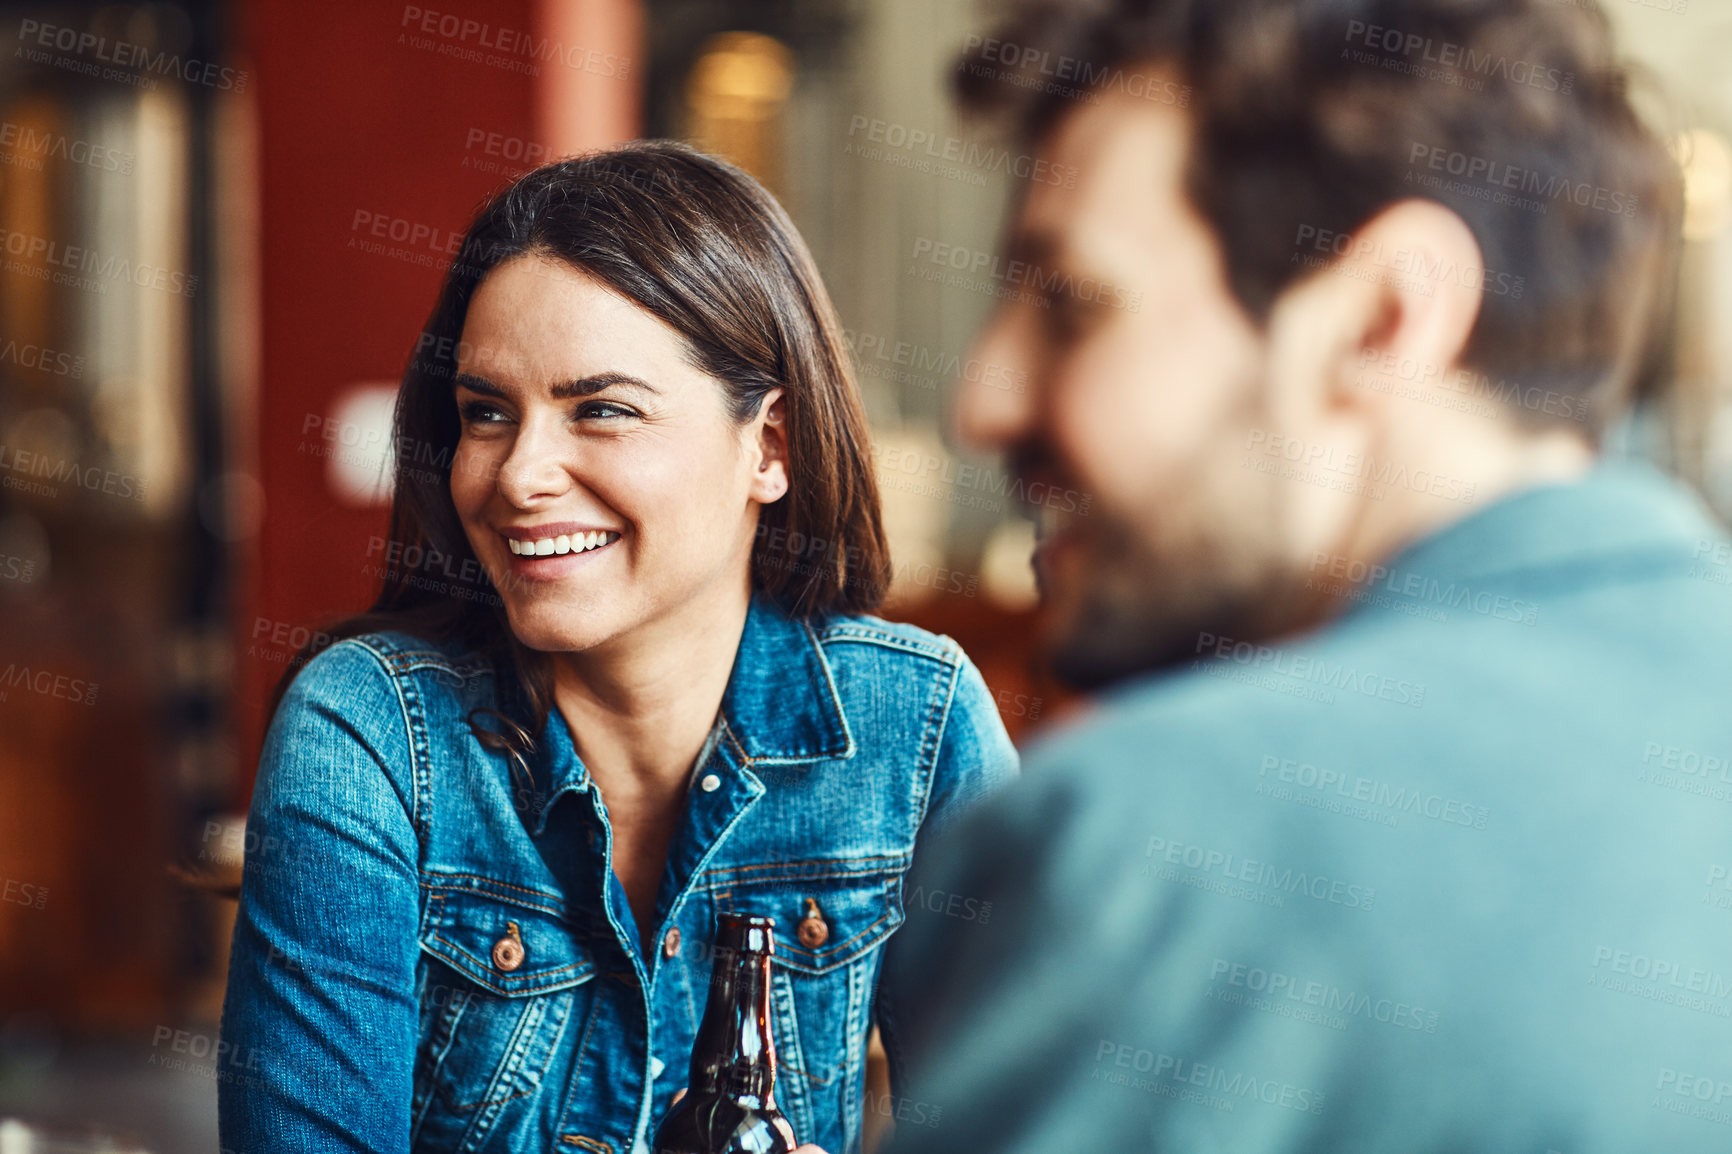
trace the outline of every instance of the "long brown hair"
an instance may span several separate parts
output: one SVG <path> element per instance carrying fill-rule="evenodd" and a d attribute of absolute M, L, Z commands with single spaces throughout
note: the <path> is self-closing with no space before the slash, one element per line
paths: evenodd
<path fill-rule="evenodd" d="M 325 627 L 297 656 L 273 693 L 272 712 L 303 662 L 336 640 L 372 631 L 395 630 L 434 641 L 457 641 L 490 658 L 500 678 L 515 674 L 528 701 L 527 717 L 483 709 L 503 724 L 497 731 L 469 722 L 484 745 L 512 754 L 529 751 L 552 706 L 548 658 L 515 640 L 501 600 L 470 548 L 450 494 L 450 472 L 461 429 L 452 391 L 467 306 L 486 273 L 509 259 L 531 253 L 567 263 L 648 310 L 686 338 L 690 363 L 721 381 L 730 415 L 742 424 L 756 415 L 770 389 L 783 388 L 791 485 L 786 495 L 762 509 L 751 564 L 752 585 L 795 617 L 876 609 L 889 581 L 889 561 L 870 458 L 867 425 L 837 316 L 806 246 L 783 209 L 754 178 L 732 165 L 676 142 L 645 141 L 562 160 L 529 172 L 485 202 L 470 225 L 403 376 L 394 414 L 395 479 L 383 586 L 370 609 Z"/>

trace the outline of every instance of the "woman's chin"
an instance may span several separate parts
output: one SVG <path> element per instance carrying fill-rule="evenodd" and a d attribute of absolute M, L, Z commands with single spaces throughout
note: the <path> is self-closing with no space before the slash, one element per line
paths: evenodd
<path fill-rule="evenodd" d="M 619 630 L 611 619 L 603 621 L 599 615 L 568 606 L 537 606 L 509 610 L 512 631 L 519 642 L 529 649 L 544 652 L 569 652 L 589 649 L 615 635 Z"/>

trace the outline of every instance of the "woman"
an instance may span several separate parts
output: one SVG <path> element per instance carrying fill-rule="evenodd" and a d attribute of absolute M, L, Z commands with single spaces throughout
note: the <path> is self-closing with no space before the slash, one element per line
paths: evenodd
<path fill-rule="evenodd" d="M 222 1146 L 234 1150 L 641 1151 L 681 1085 L 706 994 L 717 913 L 772 914 L 780 930 L 774 984 L 780 1103 L 800 1139 L 839 1153 L 859 1148 L 866 1039 L 875 1021 L 896 1053 L 893 993 L 878 982 L 884 945 L 904 918 L 900 879 L 926 835 L 1015 771 L 1015 755 L 978 672 L 950 640 L 870 617 L 889 575 L 863 416 L 833 309 L 803 243 L 774 199 L 740 170 L 674 143 L 642 143 L 534 170 L 482 208 L 449 275 L 399 392 L 391 570 L 379 601 L 288 682 L 267 738 L 249 819 L 249 845 L 222 1029 L 231 1065 L 221 1085 Z"/>

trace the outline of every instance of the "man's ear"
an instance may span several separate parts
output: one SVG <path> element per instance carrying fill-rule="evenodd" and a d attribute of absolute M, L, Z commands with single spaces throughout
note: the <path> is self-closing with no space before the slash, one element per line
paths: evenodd
<path fill-rule="evenodd" d="M 1487 273 L 1477 241 L 1461 217 L 1439 203 L 1411 198 L 1386 207 L 1349 237 L 1343 237 L 1325 250 L 1340 255 L 1284 294 L 1270 320 L 1273 362 L 1280 377 L 1274 400 L 1302 423 L 1369 416 L 1397 400 L 1397 391 L 1446 387 L 1445 374 L 1461 359 L 1478 314 Z"/>
<path fill-rule="evenodd" d="M 752 472 L 749 496 L 761 504 L 769 504 L 781 498 L 790 487 L 785 389 L 775 388 L 766 393 L 749 431 L 753 448 Z"/>

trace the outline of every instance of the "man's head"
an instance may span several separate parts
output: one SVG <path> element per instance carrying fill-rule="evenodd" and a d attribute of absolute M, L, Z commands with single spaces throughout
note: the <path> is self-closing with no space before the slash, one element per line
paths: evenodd
<path fill-rule="evenodd" d="M 1255 640 L 1307 624 L 1328 610 L 1311 577 L 1321 559 L 1374 560 L 1515 486 L 1579 473 L 1648 360 L 1669 274 L 1677 198 L 1675 168 L 1630 109 L 1600 14 L 1543 0 L 1345 0 L 1125 0 L 1026 7 L 997 35 L 972 38 L 957 77 L 966 107 L 1001 115 L 1054 166 L 1075 166 L 1075 183 L 1029 185 L 1012 218 L 1008 276 L 1022 286 L 981 333 L 978 357 L 1028 372 L 1026 393 L 965 385 L 957 416 L 964 437 L 1009 452 L 1026 478 L 1088 493 L 1088 513 L 1044 524 L 1036 565 L 1048 607 L 1048 638 L 1061 676 L 1094 685 L 1189 654 L 1200 632 Z"/>

